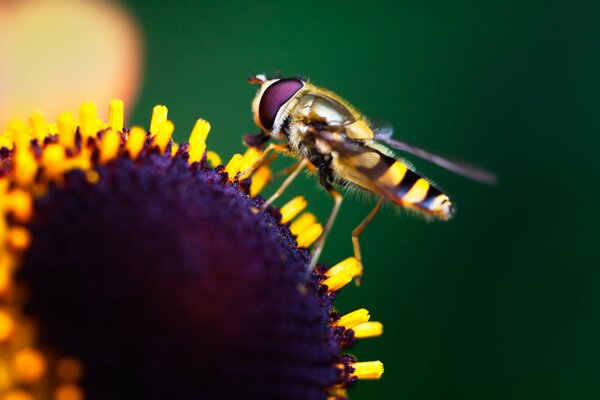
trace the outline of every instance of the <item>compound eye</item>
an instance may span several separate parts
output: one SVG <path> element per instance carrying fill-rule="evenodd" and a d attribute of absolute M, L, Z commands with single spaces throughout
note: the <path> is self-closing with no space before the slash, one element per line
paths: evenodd
<path fill-rule="evenodd" d="M 279 109 L 299 91 L 303 86 L 302 80 L 294 78 L 282 79 L 270 85 L 263 94 L 259 106 L 259 118 L 263 127 L 267 129 L 272 129 Z"/>

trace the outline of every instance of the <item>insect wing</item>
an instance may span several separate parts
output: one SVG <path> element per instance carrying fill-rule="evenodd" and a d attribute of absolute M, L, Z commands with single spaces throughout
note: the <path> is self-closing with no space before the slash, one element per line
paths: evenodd
<path fill-rule="evenodd" d="M 488 184 L 493 184 L 497 183 L 497 177 L 492 173 L 484 169 L 469 164 L 463 161 L 451 160 L 428 151 L 391 138 L 391 131 L 385 130 L 375 134 L 374 140 L 395 149 L 409 153 L 433 163 L 457 174 L 467 177 L 476 181 Z"/>

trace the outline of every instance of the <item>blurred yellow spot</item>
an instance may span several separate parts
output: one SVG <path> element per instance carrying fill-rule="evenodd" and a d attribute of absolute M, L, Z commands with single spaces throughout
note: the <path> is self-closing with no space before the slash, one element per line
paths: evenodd
<path fill-rule="evenodd" d="M 43 153 L 42 160 L 42 164 L 48 177 L 53 178 L 61 178 L 62 174 L 64 171 L 67 165 L 65 161 L 66 157 L 65 149 L 61 145 L 57 144 L 49 144 L 44 148 Z"/>
<path fill-rule="evenodd" d="M 99 173 L 93 170 L 89 170 L 87 171 L 86 172 L 86 178 L 87 182 L 91 184 L 95 184 L 98 182 L 99 182 L 100 177 Z"/>
<path fill-rule="evenodd" d="M 9 246 L 13 249 L 17 251 L 21 251 L 26 249 L 29 245 L 30 241 L 30 233 L 26 228 L 18 226 L 9 228 L 7 235 L 7 241 Z"/>
<path fill-rule="evenodd" d="M 222 164 L 222 160 L 221 158 L 216 152 L 212 151 L 207 151 L 206 153 L 206 157 L 207 161 L 212 168 L 214 168 Z"/>
<path fill-rule="evenodd" d="M 34 399 L 33 395 L 32 395 L 27 392 L 23 390 L 10 390 L 10 391 L 3 394 L 0 398 L 0 400 L 34 400 Z"/>
<path fill-rule="evenodd" d="M 33 209 L 33 201 L 31 195 L 27 191 L 20 189 L 15 189 L 8 193 L 7 198 L 7 208 L 12 214 L 14 218 L 21 222 L 27 222 L 31 217 Z"/>
<path fill-rule="evenodd" d="M 250 191 L 250 196 L 254 197 L 259 194 L 270 181 L 272 178 L 272 173 L 270 169 L 266 166 L 262 166 L 252 175 L 252 179 L 249 191 Z"/>
<path fill-rule="evenodd" d="M 118 99 L 112 99 L 109 104 L 109 108 L 108 127 L 114 131 L 119 132 L 123 131 L 124 117 L 124 104 L 122 100 Z"/>
<path fill-rule="evenodd" d="M 56 370 L 56 374 L 58 379 L 64 382 L 74 382 L 78 380 L 82 377 L 83 373 L 83 367 L 80 361 L 74 358 L 66 358 L 59 361 Z"/>
<path fill-rule="evenodd" d="M 308 247 L 316 241 L 321 235 L 323 231 L 322 225 L 318 223 L 314 223 L 304 230 L 297 238 L 297 243 L 298 247 L 304 247 L 304 248 Z"/>
<path fill-rule="evenodd" d="M 63 147 L 67 148 L 71 148 L 74 146 L 75 138 L 75 132 L 76 128 L 74 115 L 68 112 L 64 112 L 59 115 L 57 124 L 58 126 L 59 138 L 59 142 Z"/>
<path fill-rule="evenodd" d="M 290 221 L 306 208 L 307 204 L 306 199 L 302 196 L 297 196 L 280 208 L 280 211 L 282 216 L 281 220 L 281 224 L 285 224 Z"/>
<path fill-rule="evenodd" d="M 84 396 L 82 391 L 77 385 L 71 384 L 63 384 L 56 388 L 54 393 L 53 400 L 83 400 Z"/>
<path fill-rule="evenodd" d="M 134 159 L 136 159 L 139 153 L 142 149 L 146 141 L 147 137 L 146 131 L 142 127 L 133 126 L 129 132 L 128 138 L 125 146 L 130 155 Z"/>
<path fill-rule="evenodd" d="M 376 379 L 380 379 L 384 371 L 384 367 L 382 361 L 370 361 L 368 362 L 357 362 L 351 365 L 354 369 L 353 375 L 360 379 L 370 379 L 368 380 Z"/>
<path fill-rule="evenodd" d="M 354 331 L 354 337 L 358 339 L 364 338 L 377 337 L 383 335 L 383 326 L 380 322 L 372 321 L 374 322 L 368 321 L 370 322 L 364 322 L 355 326 L 351 329 Z"/>
<path fill-rule="evenodd" d="M 26 349 L 18 352 L 12 362 L 13 373 L 16 380 L 25 383 L 32 383 L 40 379 L 46 371 L 46 364 L 43 356 L 39 352 L 32 349 Z"/>
<path fill-rule="evenodd" d="M 161 154 L 164 152 L 171 138 L 174 131 L 174 125 L 172 121 L 168 120 L 162 123 L 153 139 L 153 144 L 158 146 Z"/>
<path fill-rule="evenodd" d="M 15 323 L 12 317 L 5 311 L 0 311 L 0 341 L 2 342 L 8 340 L 12 335 L 14 331 Z"/>
<path fill-rule="evenodd" d="M 150 126 L 150 133 L 152 137 L 157 134 L 160 127 L 166 120 L 167 122 L 168 111 L 167 107 L 163 105 L 156 105 L 153 109 Z"/>
<path fill-rule="evenodd" d="M 315 215 L 309 212 L 305 212 L 302 214 L 292 222 L 289 229 L 293 235 L 297 236 L 304 231 L 308 227 L 316 222 L 316 218 Z"/>
<path fill-rule="evenodd" d="M 340 289 L 346 285 L 352 280 L 352 276 L 343 272 L 334 275 L 328 278 L 321 282 L 322 285 L 326 285 L 328 289 L 327 288 L 328 293 L 336 291 Z"/>
<path fill-rule="evenodd" d="M 105 130 L 102 138 L 100 148 L 100 162 L 105 163 L 117 157 L 121 142 L 121 138 L 120 134 L 113 130 Z"/>
<path fill-rule="evenodd" d="M 227 172 L 229 177 L 229 180 L 233 180 L 240 170 L 241 165 L 243 158 L 244 157 L 240 154 L 234 154 L 233 156 L 228 163 L 225 168 L 225 172 Z"/>
<path fill-rule="evenodd" d="M 347 329 L 351 329 L 355 326 L 368 321 L 370 317 L 368 310 L 362 308 L 357 310 L 350 313 L 344 315 L 338 320 L 333 323 L 333 326 L 339 326 L 343 327 Z"/>
<path fill-rule="evenodd" d="M 91 102 L 86 102 L 81 105 L 79 111 L 79 119 L 80 131 L 81 135 L 84 140 L 90 137 L 95 137 L 99 129 L 98 121 L 97 116 L 97 111 L 95 103 Z"/>

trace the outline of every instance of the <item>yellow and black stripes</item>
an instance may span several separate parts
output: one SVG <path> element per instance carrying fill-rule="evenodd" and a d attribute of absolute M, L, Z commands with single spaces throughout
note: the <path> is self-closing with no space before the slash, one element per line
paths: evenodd
<path fill-rule="evenodd" d="M 452 207 L 449 198 L 425 178 L 416 173 L 406 164 L 375 149 L 365 147 L 360 151 L 356 151 L 350 156 L 338 155 L 332 164 L 335 172 L 342 177 L 368 190 L 372 191 L 401 206 L 411 208 L 442 219 L 449 219 L 452 215 Z"/>

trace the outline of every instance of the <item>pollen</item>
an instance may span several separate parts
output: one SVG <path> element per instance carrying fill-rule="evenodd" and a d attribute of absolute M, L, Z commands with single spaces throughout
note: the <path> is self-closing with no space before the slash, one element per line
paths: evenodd
<path fill-rule="evenodd" d="M 54 392 L 53 400 L 83 400 L 84 398 L 82 390 L 78 386 L 74 384 L 63 384 L 56 388 Z"/>
<path fill-rule="evenodd" d="M 21 189 L 15 189 L 8 193 L 6 198 L 7 202 L 6 207 L 8 211 L 12 213 L 13 217 L 20 222 L 27 222 L 31 218 L 33 206 L 32 201 L 31 195 L 27 192 Z"/>
<path fill-rule="evenodd" d="M 369 322 L 364 322 L 357 325 L 352 328 L 354 332 L 354 337 L 358 339 L 367 338 L 377 337 L 383 335 L 383 326 L 380 322 L 372 321 L 367 321 Z"/>
<path fill-rule="evenodd" d="M 384 367 L 382 361 L 369 361 L 367 362 L 358 362 L 351 364 L 351 365 L 354 370 L 352 375 L 359 379 L 368 380 L 375 380 L 380 379 L 384 371 Z"/>
<path fill-rule="evenodd" d="M 25 250 L 28 246 L 31 239 L 29 231 L 25 227 L 16 226 L 10 228 L 7 233 L 7 242 L 10 247 L 16 251 L 21 251 Z"/>
<path fill-rule="evenodd" d="M 310 226 L 314 224 L 317 220 L 315 215 L 309 212 L 304 212 L 297 218 L 292 222 L 289 228 L 293 235 L 297 236 Z"/>
<path fill-rule="evenodd" d="M 48 177 L 55 179 L 60 178 L 62 174 L 66 168 L 66 164 L 65 160 L 66 158 L 65 149 L 61 145 L 57 144 L 50 144 L 44 148 L 43 153 L 42 160 L 42 164 Z"/>
<path fill-rule="evenodd" d="M 306 248 L 313 244 L 321 235 L 323 231 L 323 226 L 319 223 L 314 223 L 307 228 L 297 237 L 297 241 L 298 247 L 302 247 Z"/>
<path fill-rule="evenodd" d="M 286 224 L 298 215 L 302 211 L 307 207 L 307 203 L 306 199 L 302 196 L 297 196 L 280 208 L 281 216 L 282 214 L 281 220 L 281 224 Z"/>
<path fill-rule="evenodd" d="M 346 329 L 352 329 L 353 327 L 368 321 L 370 317 L 369 311 L 364 308 L 362 308 L 357 310 L 350 313 L 344 315 L 338 320 L 333 323 L 334 326 L 338 326 L 343 327 Z"/>
<path fill-rule="evenodd" d="M 250 196 L 254 197 L 260 193 L 264 188 L 272 179 L 272 173 L 269 167 L 265 166 L 260 166 L 257 170 L 252 176 L 252 179 L 249 191 L 250 192 Z"/>

